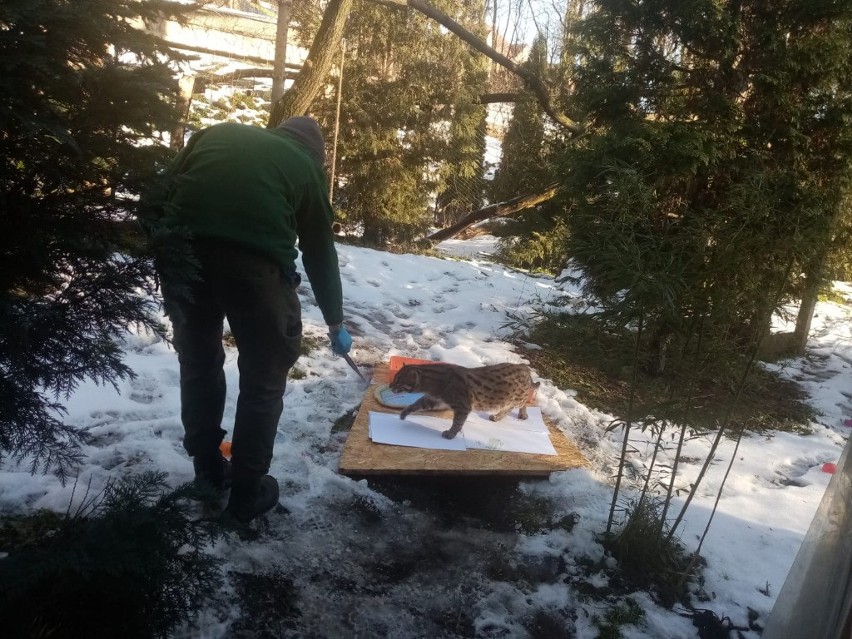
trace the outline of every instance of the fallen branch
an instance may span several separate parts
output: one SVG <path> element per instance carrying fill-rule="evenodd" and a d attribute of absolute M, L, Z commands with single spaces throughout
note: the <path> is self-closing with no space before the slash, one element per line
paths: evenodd
<path fill-rule="evenodd" d="M 223 73 L 211 72 L 199 72 L 197 75 L 197 81 L 202 83 L 202 87 L 207 84 L 226 83 L 241 79 L 250 78 L 272 78 L 274 69 L 270 68 L 251 68 L 239 69 Z M 292 79 L 296 77 L 296 73 L 289 72 L 285 75 L 288 79 Z"/>
<path fill-rule="evenodd" d="M 273 61 L 263 57 L 246 54 L 225 50 L 193 45 L 185 43 L 175 43 L 166 41 L 170 48 L 180 51 L 187 51 L 206 54 L 228 59 L 229 60 L 245 63 L 260 64 L 272 64 Z"/>
<path fill-rule="evenodd" d="M 496 203 L 470 213 L 458 222 L 448 227 L 435 232 L 424 239 L 431 242 L 439 242 L 453 237 L 468 227 L 478 222 L 495 217 L 506 217 L 518 212 L 535 206 L 551 199 L 555 196 L 558 190 L 558 184 L 554 183 L 541 192 L 519 196 L 508 201 Z"/>
<path fill-rule="evenodd" d="M 490 93 L 482 94 L 478 99 L 480 104 L 503 103 L 513 103 L 519 101 L 523 95 L 515 92 L 497 92 L 495 93 Z"/>
<path fill-rule="evenodd" d="M 497 51 L 446 14 L 420 0 L 369 0 L 382 5 L 395 8 L 411 8 L 434 20 L 446 28 L 476 50 L 522 79 L 527 87 L 536 97 L 543 111 L 557 123 L 575 135 L 580 135 L 583 131 L 583 127 L 564 114 L 556 110 L 552 102 L 550 91 L 540 77 L 525 67 L 516 63 L 503 54 Z"/>

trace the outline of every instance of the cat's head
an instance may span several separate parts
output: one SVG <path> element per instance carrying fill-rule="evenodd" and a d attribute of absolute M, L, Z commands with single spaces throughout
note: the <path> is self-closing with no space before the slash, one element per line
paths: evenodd
<path fill-rule="evenodd" d="M 395 393 L 403 393 L 415 391 L 419 387 L 420 379 L 420 371 L 416 366 L 403 365 L 390 384 L 391 391 Z"/>

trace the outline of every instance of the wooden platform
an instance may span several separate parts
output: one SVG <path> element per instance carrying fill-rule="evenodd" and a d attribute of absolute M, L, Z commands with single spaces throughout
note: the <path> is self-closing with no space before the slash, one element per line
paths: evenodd
<path fill-rule="evenodd" d="M 375 388 L 387 382 L 387 364 L 375 367 L 371 385 L 366 391 L 360 408 L 345 445 L 339 465 L 339 473 L 347 475 L 491 475 L 514 476 L 545 476 L 552 472 L 585 466 L 587 462 L 580 452 L 549 420 L 544 419 L 550 431 L 551 441 L 558 454 L 554 456 L 548 455 L 471 449 L 464 451 L 451 451 L 379 444 L 373 443 L 369 436 L 369 412 L 374 411 L 395 414 L 400 411 L 382 406 L 375 397 Z M 435 416 L 452 418 L 451 411 L 433 412 Z"/>

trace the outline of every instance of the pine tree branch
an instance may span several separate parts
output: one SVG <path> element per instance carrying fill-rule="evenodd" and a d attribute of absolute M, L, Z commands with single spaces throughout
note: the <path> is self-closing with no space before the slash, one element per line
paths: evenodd
<path fill-rule="evenodd" d="M 557 123 L 575 135 L 580 135 L 583 131 L 583 127 L 555 108 L 551 98 L 549 89 L 540 77 L 530 70 L 516 63 L 487 44 L 446 14 L 420 0 L 368 0 L 378 4 L 394 8 L 411 8 L 434 20 L 446 28 L 476 50 L 522 79 L 527 87 L 536 97 L 545 113 Z"/>
<path fill-rule="evenodd" d="M 496 203 L 470 213 L 454 225 L 435 232 L 424 239 L 431 242 L 439 242 L 453 237 L 473 224 L 494 217 L 505 217 L 540 204 L 553 198 L 558 190 L 558 184 L 554 183 L 541 192 L 523 195 L 504 202 Z"/>

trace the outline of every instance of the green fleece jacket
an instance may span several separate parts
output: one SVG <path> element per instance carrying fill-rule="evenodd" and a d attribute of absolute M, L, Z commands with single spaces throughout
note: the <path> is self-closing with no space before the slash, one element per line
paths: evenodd
<path fill-rule="evenodd" d="M 302 144 L 280 129 L 266 129 L 234 123 L 224 123 L 212 126 L 195 134 L 173 162 L 167 174 L 171 185 L 167 203 L 176 223 L 187 228 L 197 237 L 224 239 L 249 247 L 272 258 L 285 269 L 294 271 L 299 248 L 302 253 L 302 261 L 319 307 L 327 324 L 338 324 L 343 320 L 341 283 L 332 227 L 333 215 L 323 170 Z"/>

